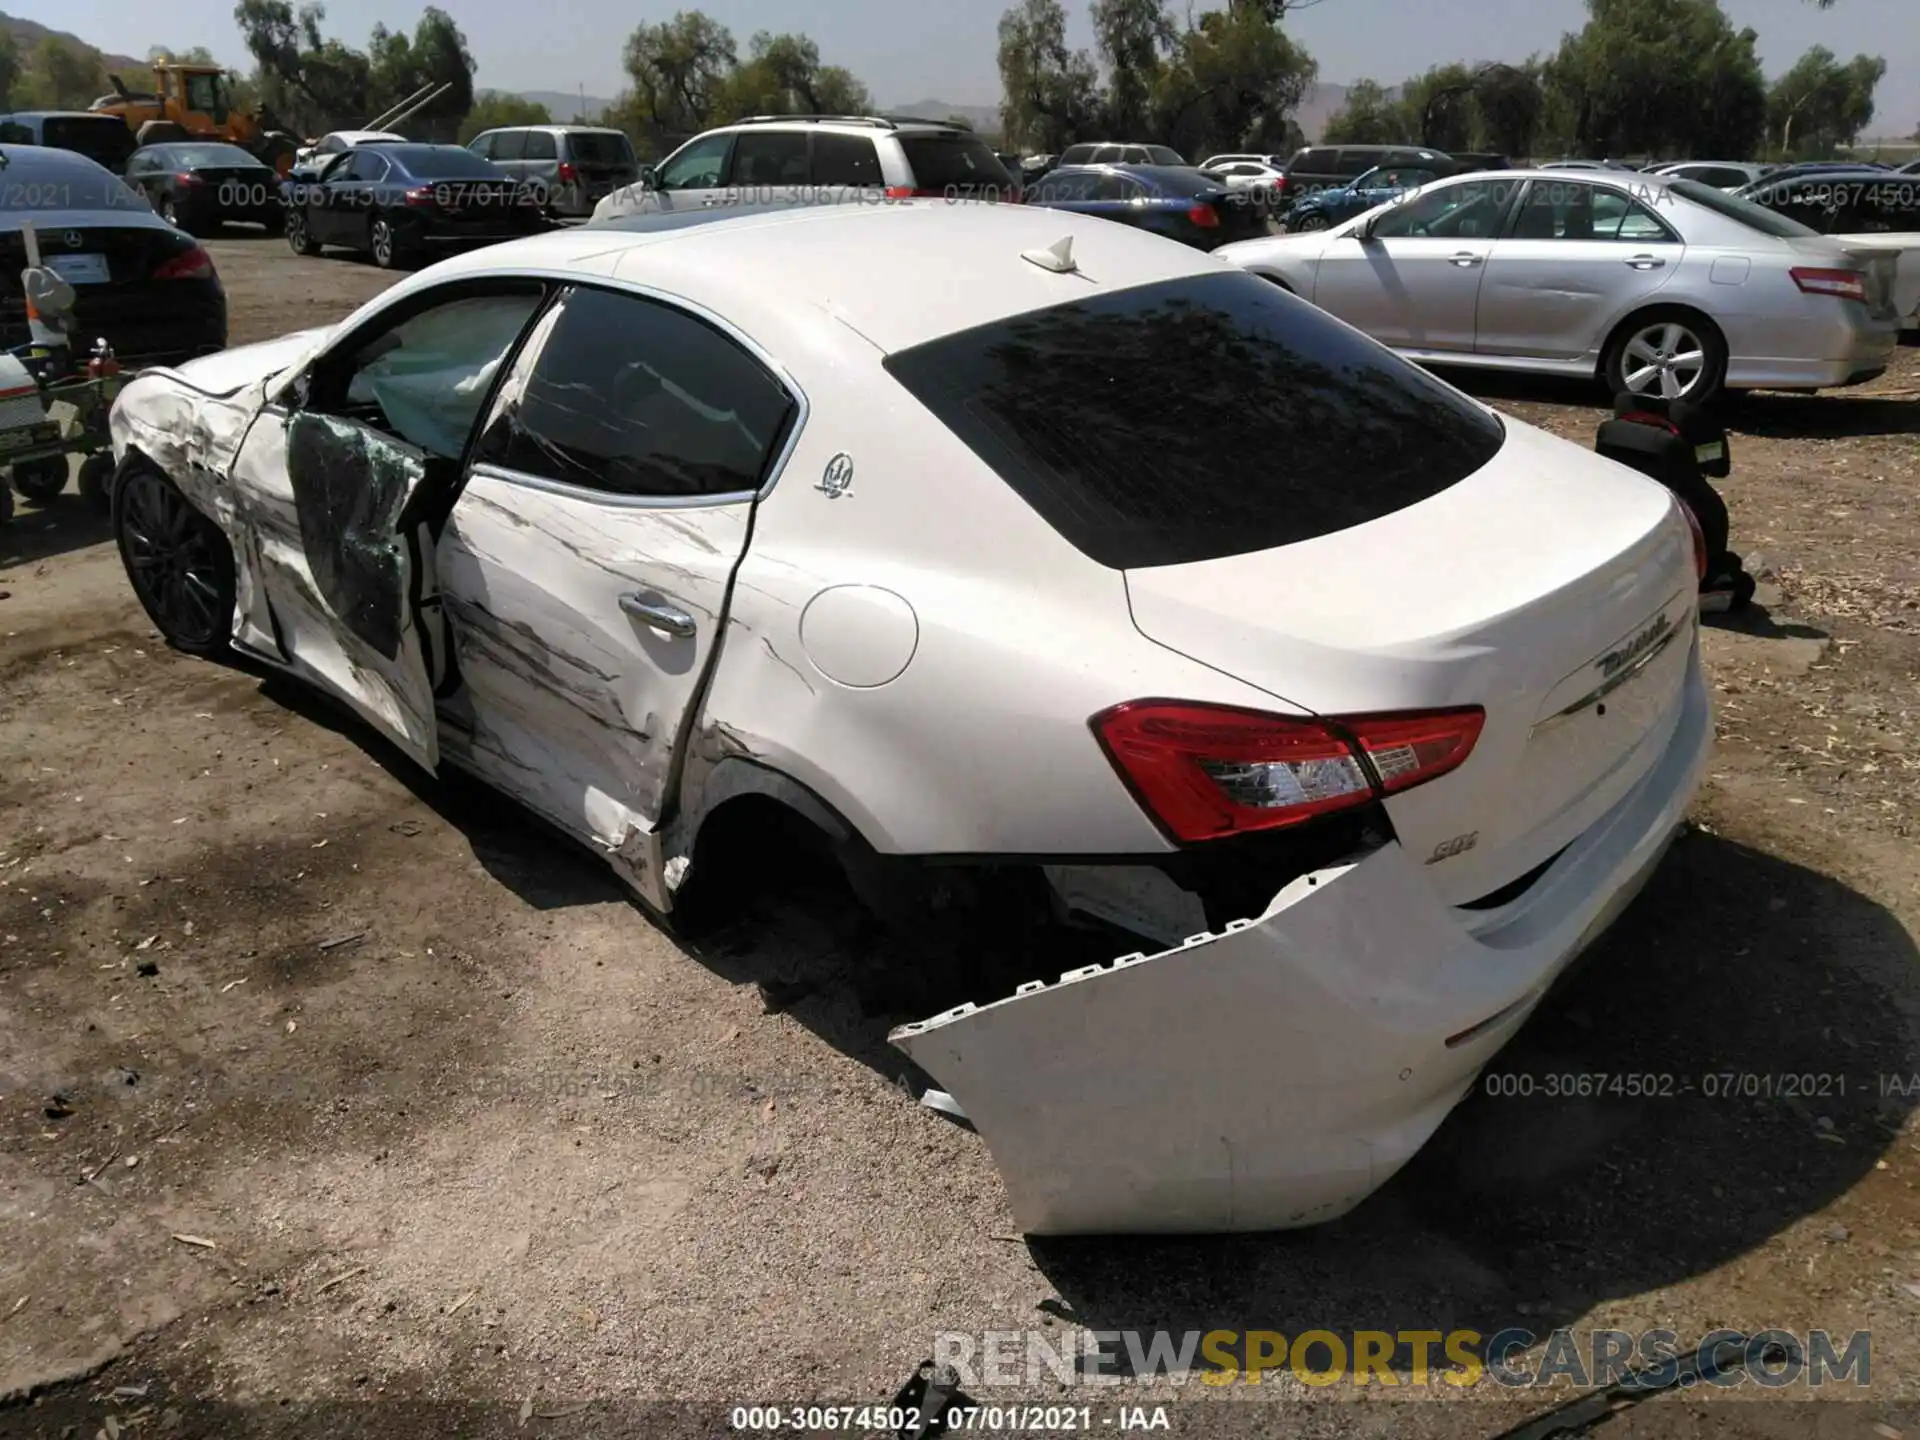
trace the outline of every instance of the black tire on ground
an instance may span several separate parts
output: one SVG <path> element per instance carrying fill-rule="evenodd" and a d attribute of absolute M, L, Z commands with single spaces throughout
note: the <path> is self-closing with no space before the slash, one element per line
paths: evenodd
<path fill-rule="evenodd" d="M 101 453 L 87 457 L 81 465 L 77 483 L 81 498 L 97 512 L 104 515 L 110 512 L 112 483 L 115 463 L 111 453 Z"/>
<path fill-rule="evenodd" d="M 169 479 L 148 465 L 131 469 L 114 488 L 112 507 L 114 536 L 132 586 L 147 615 L 169 644 L 186 653 L 213 659 L 228 652 L 236 597 L 235 559 L 219 526 L 195 508 Z"/>
<path fill-rule="evenodd" d="M 22 495 L 43 503 L 56 498 L 65 488 L 68 476 L 68 464 L 65 454 L 17 463 L 12 470 L 12 486 Z"/>
<path fill-rule="evenodd" d="M 1728 352 L 1724 338 L 1713 322 L 1694 310 L 1673 306 L 1657 306 L 1631 314 L 1616 330 L 1605 349 L 1600 378 L 1611 393 L 1663 394 L 1666 388 L 1678 388 L 1681 393 L 1667 396 L 1698 406 L 1710 403 L 1720 396 L 1727 372 Z M 1698 356 L 1697 364 L 1687 362 L 1690 356 Z"/>
<path fill-rule="evenodd" d="M 1303 233 L 1323 230 L 1329 228 L 1329 222 L 1326 216 L 1317 213 L 1307 215 L 1301 219 L 1297 226 L 1290 226 L 1287 228 Z"/>
<path fill-rule="evenodd" d="M 287 209 L 282 220 L 282 232 L 291 251 L 298 256 L 311 256 L 317 254 L 320 248 L 313 240 L 309 231 L 307 217 L 303 209 L 295 207 Z"/>

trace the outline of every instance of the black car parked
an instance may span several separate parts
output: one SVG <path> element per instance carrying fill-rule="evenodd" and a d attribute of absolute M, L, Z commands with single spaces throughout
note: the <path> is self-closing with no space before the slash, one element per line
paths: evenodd
<path fill-rule="evenodd" d="M 144 194 L 160 217 L 190 233 L 208 231 L 230 222 L 261 224 L 277 234 L 284 219 L 280 178 L 273 169 L 239 146 L 210 141 L 182 141 L 146 146 L 136 151 L 126 165 L 126 182 Z"/>
<path fill-rule="evenodd" d="M 534 182 L 517 182 L 498 166 L 454 145 L 385 143 L 346 150 L 309 179 L 291 175 L 283 185 L 286 242 L 297 255 L 313 255 L 329 245 L 367 253 L 382 268 L 403 266 L 455 250 L 536 233 L 547 228 L 544 187 Z"/>
<path fill-rule="evenodd" d="M 197 242 L 154 214 L 141 197 L 96 162 L 66 150 L 0 144 L 0 348 L 24 345 L 31 339 L 20 275 L 27 262 L 22 225 L 32 221 L 44 263 L 68 281 L 75 293 L 76 345 L 84 354 L 97 338 L 105 338 L 126 366 L 173 364 L 226 347 L 227 301 L 210 256 Z"/>
<path fill-rule="evenodd" d="M 1236 191 L 1214 176 L 1187 166 L 1107 165 L 1061 167 L 1050 172 L 1026 193 L 1026 203 L 1095 215 L 1150 231 L 1205 250 L 1270 233 L 1258 198 L 1249 191 Z"/>
<path fill-rule="evenodd" d="M 30 111 L 0 115 L 0 144 L 29 145 L 66 150 L 83 155 L 118 175 L 137 146 L 133 131 L 120 117 L 80 111 Z"/>

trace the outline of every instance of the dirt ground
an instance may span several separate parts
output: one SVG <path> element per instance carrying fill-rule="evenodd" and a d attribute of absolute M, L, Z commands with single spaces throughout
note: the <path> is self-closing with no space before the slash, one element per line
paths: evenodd
<path fill-rule="evenodd" d="M 1760 611 L 1707 634 L 1721 745 L 1691 831 L 1585 972 L 1493 1065 L 1495 1083 L 1533 1095 L 1473 1097 L 1406 1171 L 1347 1219 L 1306 1233 L 1183 1241 L 1022 1241 L 979 1138 L 912 1102 L 882 1031 L 834 980 L 832 916 L 788 904 L 696 953 L 663 933 L 586 857 L 472 786 L 427 781 L 352 723 L 281 683 L 169 652 L 138 611 L 105 528 L 71 493 L 0 530 L 0 1395 L 0 1434 L 724 1434 L 737 1404 L 887 1402 L 944 1330 L 1428 1330 L 1585 1327 L 1873 1332 L 1869 1386 L 1656 1398 L 1604 1423 L 1603 1436 L 1920 1436 L 1920 1053 L 1920 729 L 1920 349 L 1871 387 L 1811 397 L 1753 396 L 1732 410 L 1734 544 L 1766 571 Z M 1167 1406 L 1170 1432 L 1494 1436 L 1560 1396 L 1261 1385 L 1160 1387 L 1119 1398 Z M 238 344 L 340 317 L 387 283 L 372 267 L 232 238 L 214 242 Z M 1503 408 L 1588 444 L 1600 413 L 1584 389 L 1466 381 Z M 1546 1098 L 1551 1077 L 1591 1072 L 1678 1076 L 1687 1094 Z M 1046 1385 L 990 1396 L 1088 1402 L 1099 1429 L 1115 1395 Z M 755 980 L 812 977 L 819 988 L 773 1014 Z M 1751 1074 L 1775 1094 L 1709 1097 L 1710 1076 Z M 1812 1096 L 1777 1094 L 1785 1075 L 1818 1077 Z"/>

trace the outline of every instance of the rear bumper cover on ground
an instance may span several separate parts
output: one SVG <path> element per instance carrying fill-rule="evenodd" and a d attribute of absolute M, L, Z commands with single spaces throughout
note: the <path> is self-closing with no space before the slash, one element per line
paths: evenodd
<path fill-rule="evenodd" d="M 994 1154 L 1020 1227 L 1029 1234 L 1221 1232 L 1292 1228 L 1338 1217 L 1382 1184 L 1424 1143 L 1570 962 L 1622 912 L 1663 857 L 1698 784 L 1711 742 L 1710 707 L 1696 649 L 1666 749 L 1641 781 L 1567 849 L 1518 904 L 1479 932 L 1436 898 L 1418 863 L 1396 843 L 1292 882 L 1258 916 L 1157 955 L 1130 956 L 894 1031 L 891 1040 L 953 1095 Z"/>

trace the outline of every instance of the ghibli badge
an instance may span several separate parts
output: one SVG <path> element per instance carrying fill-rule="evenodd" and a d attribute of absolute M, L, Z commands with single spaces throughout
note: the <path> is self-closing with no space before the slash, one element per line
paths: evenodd
<path fill-rule="evenodd" d="M 1663 613 L 1649 626 L 1624 645 L 1601 656 L 1596 663 L 1602 678 L 1611 678 L 1655 647 L 1672 628 L 1672 621 Z"/>

